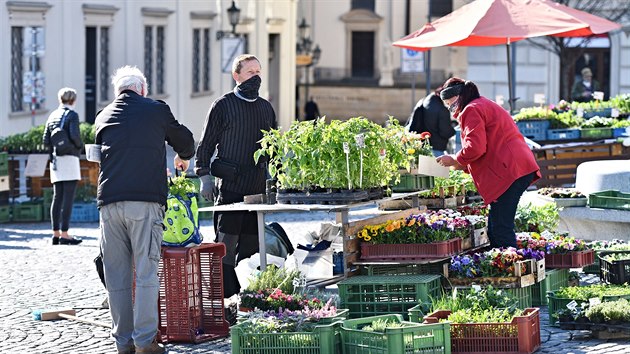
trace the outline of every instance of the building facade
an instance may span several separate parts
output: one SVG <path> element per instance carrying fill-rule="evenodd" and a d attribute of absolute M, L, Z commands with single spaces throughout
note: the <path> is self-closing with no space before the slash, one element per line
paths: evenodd
<path fill-rule="evenodd" d="M 46 121 L 48 114 L 58 106 L 56 94 L 61 87 L 72 87 L 78 90 L 77 110 L 82 121 L 93 122 L 97 112 L 115 97 L 109 80 L 115 69 L 124 65 L 136 65 L 146 74 L 149 85 L 149 97 L 165 100 L 171 107 L 176 118 L 189 127 L 199 140 L 206 113 L 212 102 L 234 86 L 230 72 L 232 56 L 246 51 L 259 56 L 263 69 L 261 95 L 269 99 L 276 110 L 280 125 L 287 126 L 294 120 L 295 94 L 295 61 L 296 1 L 276 0 L 240 0 L 235 3 L 242 10 L 233 35 L 226 10 L 233 4 L 228 0 L 207 1 L 201 0 L 104 0 L 98 1 L 46 0 L 42 1 L 2 1 L 0 8 L 0 80 L 0 94 L 4 101 L 0 106 L 0 136 L 23 132 Z"/>

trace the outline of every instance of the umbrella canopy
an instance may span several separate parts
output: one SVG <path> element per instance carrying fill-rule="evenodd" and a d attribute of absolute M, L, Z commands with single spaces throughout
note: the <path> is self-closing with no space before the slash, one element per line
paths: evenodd
<path fill-rule="evenodd" d="M 527 38 L 550 35 L 564 37 L 576 37 L 603 34 L 621 28 L 620 25 L 600 17 L 562 5 L 550 0 L 476 0 L 439 19 L 425 25 L 418 30 L 393 43 L 394 46 L 421 51 L 443 46 L 486 46 L 510 43 Z"/>
<path fill-rule="evenodd" d="M 600 17 L 562 5 L 550 0 L 476 0 L 439 19 L 425 25 L 416 31 L 393 43 L 394 46 L 419 51 L 425 51 L 435 47 L 448 46 L 488 46 L 506 44 L 524 39 L 542 36 L 579 37 L 603 34 L 621 28 L 620 25 Z M 510 81 L 510 106 L 512 106 L 512 86 Z M 509 48 L 508 50 L 508 72 L 510 67 Z"/>

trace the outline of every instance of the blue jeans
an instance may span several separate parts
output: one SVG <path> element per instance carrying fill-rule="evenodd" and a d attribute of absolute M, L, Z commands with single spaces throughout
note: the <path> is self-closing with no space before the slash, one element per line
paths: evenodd
<path fill-rule="evenodd" d="M 444 155 L 445 151 L 441 150 L 432 149 L 432 152 L 434 157 L 438 157 Z"/>
<path fill-rule="evenodd" d="M 514 221 L 517 208 L 521 196 L 533 180 L 535 173 L 531 173 L 520 178 L 513 182 L 511 186 L 494 202 L 490 204 L 490 209 L 488 219 L 488 233 L 491 247 L 516 247 L 515 223 Z"/>

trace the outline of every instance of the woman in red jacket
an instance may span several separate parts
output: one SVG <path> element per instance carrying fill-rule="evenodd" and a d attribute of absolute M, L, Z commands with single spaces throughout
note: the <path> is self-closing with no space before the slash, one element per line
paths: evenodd
<path fill-rule="evenodd" d="M 492 247 L 516 247 L 516 238 L 514 230 L 514 220 L 517 206 L 521 196 L 528 186 L 541 177 L 540 170 L 532 153 L 509 113 L 495 102 L 480 96 L 478 89 L 474 83 L 457 78 L 450 78 L 444 85 L 440 95 L 442 99 L 461 126 L 462 149 L 454 155 L 445 155 L 437 158 L 437 162 L 444 166 L 452 166 L 457 169 L 462 169 L 471 175 L 477 188 L 485 203 L 491 205 L 488 220 L 488 232 Z"/>

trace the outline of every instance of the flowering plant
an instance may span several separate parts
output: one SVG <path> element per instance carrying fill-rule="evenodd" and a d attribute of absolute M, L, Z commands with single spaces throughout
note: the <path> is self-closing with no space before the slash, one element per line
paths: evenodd
<path fill-rule="evenodd" d="M 433 156 L 432 147 L 431 147 L 429 139 L 431 135 L 429 132 L 425 132 L 418 134 L 411 133 L 405 132 L 401 138 L 403 145 L 407 158 L 410 163 L 410 168 L 417 168 L 418 156 Z"/>
<path fill-rule="evenodd" d="M 576 239 L 575 238 L 561 235 L 555 235 L 548 232 L 540 234 L 534 232 L 532 233 L 517 233 L 517 244 L 518 248 L 526 248 L 533 249 L 544 252 L 547 254 L 565 254 L 574 251 L 584 251 L 590 249 L 589 245 L 582 240 Z"/>
<path fill-rule="evenodd" d="M 489 212 L 488 208 L 486 205 L 482 204 L 469 204 L 471 205 L 466 205 L 457 207 L 457 211 L 463 215 L 465 216 L 470 215 L 474 215 L 487 216 Z"/>
<path fill-rule="evenodd" d="M 516 272 L 517 261 L 530 259 L 539 260 L 544 259 L 544 253 L 534 250 L 522 250 L 509 247 L 507 248 L 495 248 L 483 253 L 477 253 L 470 255 L 453 256 L 451 260 L 451 264 L 449 268 L 450 272 L 456 277 L 474 278 L 477 277 L 495 277 L 514 276 Z M 525 264 L 521 264 L 521 274 L 525 272 L 526 268 Z"/>
<path fill-rule="evenodd" d="M 317 308 L 312 308 L 307 306 L 299 310 L 293 310 L 281 308 L 276 311 L 266 311 L 256 310 L 245 315 L 245 319 L 240 326 L 246 333 L 275 333 L 298 332 L 311 332 L 321 319 L 333 317 L 337 315 L 337 309 L 334 305 L 332 297 L 324 304 Z"/>
<path fill-rule="evenodd" d="M 447 209 L 414 215 L 411 215 L 404 219 L 390 220 L 381 224 L 365 226 L 362 230 L 358 232 L 357 237 L 372 244 L 408 244 L 429 243 L 437 241 L 443 241 L 459 237 L 463 238 L 469 235 L 470 231 L 471 222 L 453 210 Z"/>

